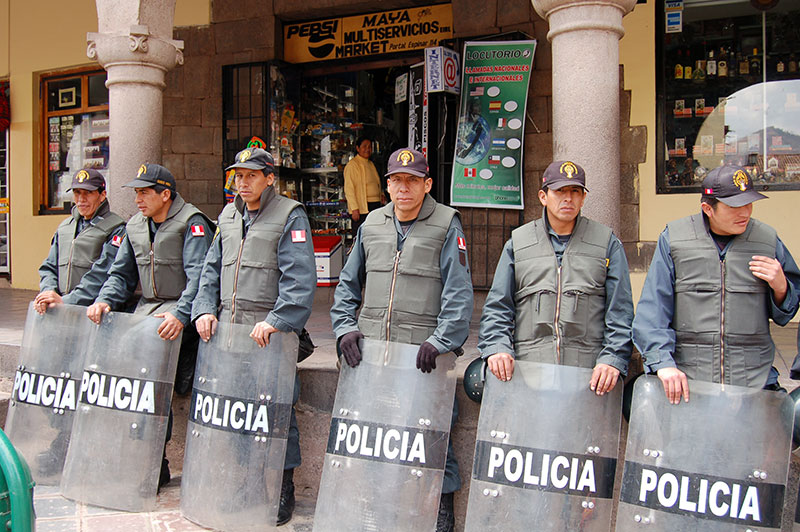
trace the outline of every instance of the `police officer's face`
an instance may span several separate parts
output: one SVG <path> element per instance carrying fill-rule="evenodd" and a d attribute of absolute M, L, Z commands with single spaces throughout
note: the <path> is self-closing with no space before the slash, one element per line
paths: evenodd
<path fill-rule="evenodd" d="M 368 140 L 364 140 L 361 144 L 357 146 L 357 153 L 362 157 L 367 159 L 371 156 L 372 152 L 372 143 Z"/>
<path fill-rule="evenodd" d="M 242 168 L 236 168 L 235 177 L 235 183 L 239 194 L 251 210 L 259 207 L 261 195 L 266 188 L 274 183 L 274 173 L 270 172 L 266 176 L 262 170 L 258 170 Z"/>
<path fill-rule="evenodd" d="M 106 196 L 105 191 L 96 190 L 92 191 L 80 189 L 73 189 L 73 199 L 78 211 L 83 218 L 88 220 L 92 218 L 100 205 L 105 200 Z"/>
<path fill-rule="evenodd" d="M 142 188 L 135 188 L 136 197 L 135 201 L 138 209 L 145 216 L 151 218 L 161 218 L 162 213 L 165 215 L 169 208 L 170 190 L 163 190 L 159 193 L 152 187 L 144 187 Z"/>
<path fill-rule="evenodd" d="M 548 214 L 548 218 L 551 222 L 554 220 L 564 223 L 569 223 L 575 220 L 583 205 L 586 192 L 582 187 L 576 186 L 566 186 L 556 190 L 549 189 L 546 191 L 540 190 L 538 194 L 541 203 L 546 209 Z"/>
<path fill-rule="evenodd" d="M 391 175 L 387 180 L 387 188 L 394 205 L 395 214 L 400 221 L 408 221 L 414 219 L 418 214 L 424 200 L 425 196 L 430 190 L 432 186 L 432 180 L 429 176 L 425 178 L 406 173 L 397 173 Z"/>
<path fill-rule="evenodd" d="M 706 203 L 701 203 L 701 208 L 708 218 L 711 231 L 722 236 L 742 234 L 746 229 L 752 214 L 753 207 L 752 203 L 739 207 L 732 207 L 722 202 L 718 202 L 713 208 Z"/>

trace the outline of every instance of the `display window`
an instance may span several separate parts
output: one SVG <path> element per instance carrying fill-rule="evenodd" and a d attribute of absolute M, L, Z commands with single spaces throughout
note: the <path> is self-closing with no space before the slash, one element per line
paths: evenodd
<path fill-rule="evenodd" d="M 800 189 L 800 5 L 796 2 L 752 2 L 748 0 L 686 0 L 681 3 L 665 2 L 664 10 L 658 10 L 657 56 L 661 59 L 658 70 L 657 193 L 676 193 L 697 192 L 706 173 L 721 164 L 745 167 L 758 190 Z"/>
<path fill-rule="evenodd" d="M 46 76 L 41 79 L 42 111 L 40 214 L 68 212 L 72 204 L 72 196 L 69 190 L 73 173 L 84 168 L 95 168 L 105 175 L 109 159 L 109 100 L 105 70 L 73 71 Z"/>

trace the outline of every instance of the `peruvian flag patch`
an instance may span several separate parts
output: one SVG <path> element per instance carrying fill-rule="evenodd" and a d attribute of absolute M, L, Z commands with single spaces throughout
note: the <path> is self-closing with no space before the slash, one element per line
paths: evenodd
<path fill-rule="evenodd" d="M 465 239 L 461 237 L 457 237 L 457 241 L 458 249 L 466 251 L 467 248 Z"/>
<path fill-rule="evenodd" d="M 114 235 L 112 238 L 111 244 L 117 247 L 120 247 L 123 241 L 123 237 L 118 235 Z"/>
<path fill-rule="evenodd" d="M 291 238 L 292 242 L 297 243 L 307 242 L 306 241 L 306 234 L 305 230 L 292 230 L 291 233 Z"/>
<path fill-rule="evenodd" d="M 711 188 L 705 188 L 704 190 L 704 194 L 707 195 L 713 195 L 713 189 Z"/>
<path fill-rule="evenodd" d="M 203 226 L 201 225 L 192 225 L 191 228 L 191 232 L 193 237 L 205 236 L 205 231 Z"/>

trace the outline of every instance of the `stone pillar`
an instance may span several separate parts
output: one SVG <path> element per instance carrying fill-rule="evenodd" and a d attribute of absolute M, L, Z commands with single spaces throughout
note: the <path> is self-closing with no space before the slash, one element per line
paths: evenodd
<path fill-rule="evenodd" d="M 549 23 L 548 39 L 552 48 L 552 74 L 553 154 L 554 160 L 571 159 L 585 167 L 589 192 L 583 212 L 588 216 L 613 228 L 616 233 L 620 233 L 620 157 L 619 100 L 620 96 L 619 53 L 619 40 L 624 34 L 621 18 L 633 9 L 637 0 L 531 0 L 536 12 Z"/>
<path fill-rule="evenodd" d="M 107 86 L 109 90 L 110 124 L 110 156 L 108 178 L 108 196 L 114 211 L 126 218 L 137 211 L 133 201 L 133 193 L 120 186 L 134 178 L 140 165 L 145 162 L 161 163 L 162 118 L 163 110 L 162 98 L 166 73 L 178 64 L 183 64 L 183 42 L 172 39 L 175 0 L 96 0 L 98 19 L 98 33 L 87 33 L 87 54 L 90 59 L 96 59 L 107 71 Z"/>

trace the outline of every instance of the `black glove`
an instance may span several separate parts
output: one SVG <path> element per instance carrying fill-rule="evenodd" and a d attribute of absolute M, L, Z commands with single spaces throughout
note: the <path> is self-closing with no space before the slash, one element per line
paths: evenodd
<path fill-rule="evenodd" d="M 424 373 L 429 373 L 437 367 L 435 361 L 439 353 L 438 349 L 428 342 L 424 342 L 420 347 L 417 355 L 416 366 L 419 369 Z"/>
<path fill-rule="evenodd" d="M 358 343 L 365 336 L 359 331 L 352 331 L 341 336 L 339 340 L 339 346 L 341 354 L 349 366 L 354 368 L 359 364 L 362 358 Z"/>

